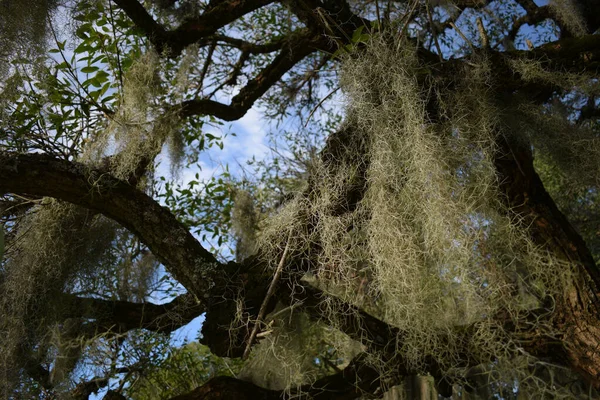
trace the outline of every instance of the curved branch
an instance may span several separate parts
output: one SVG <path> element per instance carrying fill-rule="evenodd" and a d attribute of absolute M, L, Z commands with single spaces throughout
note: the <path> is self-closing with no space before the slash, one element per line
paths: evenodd
<path fill-rule="evenodd" d="M 52 197 L 97 211 L 118 222 L 140 238 L 181 284 L 199 299 L 207 299 L 223 273 L 218 269 L 223 267 L 191 234 L 170 212 L 144 193 L 132 186 L 107 174 L 75 162 L 69 162 L 41 154 L 24 154 L 2 153 L 0 157 L 0 194 L 11 193 Z"/>
<path fill-rule="evenodd" d="M 249 382 L 226 376 L 215 377 L 203 385 L 188 393 L 171 398 L 171 400 L 208 400 L 227 399 L 250 400 L 274 400 L 298 398 L 300 394 L 304 397 L 316 400 L 347 400 L 356 399 L 368 394 L 373 394 L 381 389 L 380 373 L 366 363 L 363 356 L 358 356 L 343 370 L 333 375 L 326 376 L 309 385 L 305 385 L 296 391 L 280 391 L 264 389 Z M 395 381 L 385 382 L 389 384 L 400 383 L 399 374 Z"/>
<path fill-rule="evenodd" d="M 174 58 L 180 55 L 187 46 L 197 42 L 203 38 L 213 34 L 219 29 L 247 14 L 273 2 L 275 0 L 234 0 L 222 1 L 207 9 L 199 16 L 189 19 L 172 31 L 166 31 L 163 26 L 159 24 L 137 0 L 113 0 L 122 9 L 150 41 L 159 53 L 165 53 Z"/>
<path fill-rule="evenodd" d="M 144 329 L 156 332 L 169 333 L 185 325 L 201 314 L 207 311 L 204 305 L 197 302 L 192 294 L 184 294 L 165 304 L 143 303 L 135 303 L 124 301 L 112 301 L 94 298 L 83 298 L 68 294 L 63 294 L 64 299 L 63 318 L 75 318 L 94 319 L 96 327 L 106 332 L 110 331 L 120 333 L 135 329 Z"/>
<path fill-rule="evenodd" d="M 325 38 L 320 35 L 316 35 L 307 30 L 302 30 L 289 37 L 282 49 L 272 62 L 266 67 L 253 79 L 246 84 L 232 100 L 229 105 L 208 99 L 197 99 L 186 101 L 179 106 L 181 110 L 180 115 L 184 117 L 195 115 L 212 115 L 218 118 L 228 121 L 236 120 L 244 116 L 257 100 L 273 86 L 291 69 L 299 62 L 310 54 L 319 50 L 330 49 L 332 44 Z"/>

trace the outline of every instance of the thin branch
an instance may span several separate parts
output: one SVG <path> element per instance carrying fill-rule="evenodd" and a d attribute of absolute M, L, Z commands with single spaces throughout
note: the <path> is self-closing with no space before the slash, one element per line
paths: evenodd
<path fill-rule="evenodd" d="M 325 38 L 304 29 L 290 35 L 287 43 L 271 63 L 267 66 L 232 98 L 231 103 L 227 105 L 210 99 L 199 99 L 189 100 L 176 107 L 182 110 L 180 116 L 185 117 L 193 115 L 212 115 L 227 121 L 232 121 L 241 118 L 253 105 L 257 100 L 299 62 L 312 53 L 325 48 L 330 48 L 330 42 Z"/>
<path fill-rule="evenodd" d="M 206 9 L 201 15 L 189 19 L 173 31 L 166 31 L 164 27 L 159 24 L 137 0 L 113 0 L 121 8 L 152 43 L 160 54 L 165 54 L 173 58 L 179 56 L 186 47 L 201 40 L 213 34 L 219 29 L 247 14 L 273 2 L 275 0 L 229 0 L 220 2 Z"/>
<path fill-rule="evenodd" d="M 291 231 L 288 237 L 287 242 L 279 263 L 265 297 L 262 303 L 258 314 L 256 320 L 254 327 L 248 340 L 247 345 L 244 351 L 242 358 L 244 361 L 249 356 L 251 347 L 256 336 L 260 325 L 261 321 L 265 316 L 267 307 L 274 293 L 275 289 L 277 285 L 285 264 L 285 260 L 289 249 L 289 245 L 291 238 Z"/>

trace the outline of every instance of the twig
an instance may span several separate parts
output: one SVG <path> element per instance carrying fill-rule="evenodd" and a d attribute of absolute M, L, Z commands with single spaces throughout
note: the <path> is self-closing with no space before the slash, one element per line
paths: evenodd
<path fill-rule="evenodd" d="M 109 5 L 111 24 L 115 40 L 116 58 L 117 58 L 118 76 L 121 90 L 124 90 L 123 77 L 123 73 L 119 46 L 117 34 L 116 29 L 116 25 L 114 19 L 114 14 L 112 6 L 112 1 L 109 1 Z"/>
<path fill-rule="evenodd" d="M 257 338 L 262 338 L 270 335 L 273 331 L 271 328 L 270 330 L 264 331 L 257 334 L 256 335 Z"/>
<path fill-rule="evenodd" d="M 198 87 L 193 97 L 197 97 L 200 93 L 204 87 L 204 81 L 209 68 L 212 61 L 213 54 L 217 45 L 217 41 L 213 41 L 208 50 L 208 52 L 207 57 L 202 70 L 201 73 L 200 77 L 198 81 Z"/>
<path fill-rule="evenodd" d="M 400 31 L 400 36 L 404 35 L 410 23 L 412 17 L 420 1 L 416 0 L 408 13 L 403 16 L 400 22 L 404 22 L 402 29 Z M 406 19 L 405 23 L 404 21 Z"/>
<path fill-rule="evenodd" d="M 434 40 L 434 43 L 438 52 L 438 55 L 441 63 L 443 61 L 443 57 L 441 47 L 439 43 L 436 26 L 434 25 L 433 20 L 430 9 L 429 8 L 429 0 L 426 0 L 425 4 L 426 6 L 426 10 L 430 26 L 431 26 L 432 32 L 432 36 Z"/>
<path fill-rule="evenodd" d="M 283 253 L 278 266 L 271 283 L 269 287 L 266 295 L 262 303 L 254 326 L 250 336 L 242 358 L 245 361 L 249 355 L 251 348 L 253 342 L 258 332 L 261 320 L 263 319 L 268 303 L 274 292 L 276 284 L 278 281 L 284 266 L 286 257 L 289 249 L 289 245 L 291 237 L 291 231 L 288 237 L 287 242 Z"/>
<path fill-rule="evenodd" d="M 476 21 L 479 33 L 480 34 L 482 47 L 485 49 L 489 49 L 489 39 L 481 18 L 482 17 L 477 17 Z"/>
<path fill-rule="evenodd" d="M 306 122 L 304 126 L 306 128 L 311 118 L 318 108 L 330 97 L 341 88 L 337 87 L 328 94 L 322 99 L 319 102 L 312 110 L 308 116 Z"/>
<path fill-rule="evenodd" d="M 475 49 L 472 43 L 454 23 L 455 22 L 449 22 L 450 26 L 456 31 L 467 44 L 470 47 L 473 52 L 475 52 Z"/>
<path fill-rule="evenodd" d="M 293 311 L 294 308 L 303 303 L 301 302 L 297 302 L 299 303 L 295 303 L 287 307 L 269 315 L 269 319 L 265 322 L 272 322 L 275 318 L 284 313 L 289 311 Z"/>

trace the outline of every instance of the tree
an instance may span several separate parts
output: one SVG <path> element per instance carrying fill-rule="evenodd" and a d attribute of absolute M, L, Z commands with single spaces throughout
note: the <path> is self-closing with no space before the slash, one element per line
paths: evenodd
<path fill-rule="evenodd" d="M 600 388 L 599 320 L 598 145 L 599 4 L 593 0 L 558 0 L 542 6 L 530 1 L 383 2 L 231 0 L 191 1 L 85 0 L 48 3 L 46 25 L 36 12 L 17 29 L 39 28 L 22 40 L 49 44 L 36 60 L 2 41 L 7 65 L 1 88 L 0 184 L 6 244 L 1 267 L 2 392 L 5 398 L 84 398 L 109 385 L 105 398 L 136 397 L 158 376 L 157 365 L 180 365 L 177 355 L 165 359 L 165 335 L 204 313 L 201 341 L 216 356 L 245 360 L 246 373 L 220 375 L 173 399 L 274 398 L 297 396 L 328 399 L 381 397 L 392 385 L 433 382 L 438 393 L 444 397 L 529 398 L 595 396 Z M 227 176 L 182 187 L 158 178 L 154 161 L 167 144 L 174 164 L 194 163 L 210 145 L 223 146 L 222 139 L 205 131 L 209 125 L 239 119 L 259 102 L 275 120 L 289 118 L 327 136 L 318 154 L 293 135 L 289 163 L 260 164 L 265 180 L 245 183 Z M 347 99 L 344 122 L 338 124 L 332 114 L 324 128 L 313 114 L 324 111 L 339 86 Z M 244 247 L 234 262 L 203 247 L 212 233 L 220 245 L 233 237 Z M 172 282 L 186 289 L 164 305 L 149 300 L 160 291 L 173 295 Z M 55 30 L 56 20 L 72 19 L 72 34 Z M 24 16 L 27 3 L 11 2 Z M 2 32 L 15 32 L 0 18 Z"/>

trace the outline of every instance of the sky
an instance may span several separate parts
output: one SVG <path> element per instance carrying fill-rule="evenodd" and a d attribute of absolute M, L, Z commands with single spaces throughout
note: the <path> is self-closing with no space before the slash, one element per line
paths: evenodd
<path fill-rule="evenodd" d="M 239 164 L 243 165 L 254 156 L 260 159 L 268 154 L 269 150 L 267 136 L 269 127 L 263 114 L 260 110 L 253 108 L 242 118 L 230 124 L 224 125 L 220 129 L 214 128 L 208 132 L 217 135 L 228 132 L 235 132 L 236 136 L 229 135 L 225 138 L 223 150 L 215 146 L 203 153 L 199 163 L 203 169 L 191 168 L 181 171 L 179 182 L 185 184 L 194 179 L 197 171 L 202 179 L 209 179 L 213 174 L 218 173 L 221 166 L 228 163 L 235 174 Z M 197 317 L 186 325 L 174 331 L 170 335 L 171 344 L 175 346 L 181 346 L 198 340 L 204 318 L 204 314 Z M 169 166 L 168 153 L 165 149 L 159 157 L 160 165 L 157 174 L 169 177 L 171 173 Z M 116 380 L 111 380 L 108 386 L 94 395 L 90 395 L 90 400 L 98 400 L 103 398 L 109 388 L 114 388 L 120 383 Z M 167 302 L 171 299 L 163 299 L 151 298 L 150 301 L 157 303 Z"/>
<path fill-rule="evenodd" d="M 251 108 L 243 118 L 232 123 L 224 125 L 219 128 L 213 128 L 207 131 L 219 136 L 225 133 L 235 133 L 235 136 L 229 134 L 225 137 L 223 151 L 215 146 L 202 153 L 200 161 L 201 170 L 194 168 L 188 168 L 180 173 L 179 182 L 184 186 L 192 180 L 196 179 L 194 174 L 198 173 L 201 179 L 210 179 L 214 174 L 218 174 L 223 166 L 227 164 L 234 175 L 241 174 L 240 166 L 245 164 L 254 157 L 261 159 L 267 156 L 269 152 L 269 144 L 267 135 L 272 126 L 265 117 L 264 112 L 258 108 Z M 171 336 L 172 344 L 178 346 L 197 340 L 204 320 L 204 315 L 196 318 L 186 325 L 173 332 Z M 171 176 L 167 151 L 163 151 L 159 157 L 160 165 L 158 175 Z M 206 243 L 204 247 L 211 247 Z"/>

